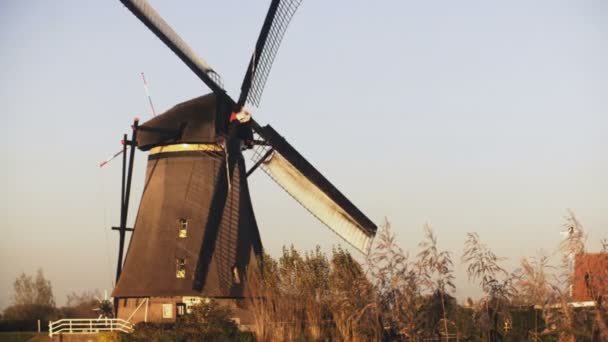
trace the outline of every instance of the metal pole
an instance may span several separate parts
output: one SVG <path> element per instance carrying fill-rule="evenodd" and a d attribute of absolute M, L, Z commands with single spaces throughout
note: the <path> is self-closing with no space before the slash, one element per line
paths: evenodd
<path fill-rule="evenodd" d="M 156 114 L 151 98 L 145 76 L 143 72 L 141 72 L 142 80 L 143 78 L 144 88 L 149 101 L 149 102 L 152 112 L 154 118 L 156 116 Z"/>
<path fill-rule="evenodd" d="M 123 222 L 121 222 L 121 227 L 123 234 L 126 229 L 126 224 L 129 204 L 131 183 L 132 179 L 133 165 L 134 159 L 135 149 L 137 145 L 137 134 L 139 119 L 136 118 L 134 121 L 131 142 L 130 141 L 131 147 L 129 159 L 129 165 L 128 169 L 126 190 L 124 204 L 125 208 L 123 218 Z"/>
<path fill-rule="evenodd" d="M 121 198 L 122 207 L 121 208 L 121 219 L 119 233 L 120 233 L 119 250 L 119 254 L 117 272 L 116 283 L 118 282 L 122 269 L 122 262 L 123 256 L 125 235 L 127 230 L 126 225 L 128 217 L 128 213 L 132 176 L 135 150 L 137 143 L 137 135 L 139 120 L 137 117 L 134 121 L 132 128 L 132 136 L 130 141 L 126 141 L 126 133 L 124 136 L 125 143 L 123 153 L 123 174 L 122 191 L 123 195 Z M 126 149 L 128 143 L 131 147 L 129 155 L 128 170 L 126 172 L 126 188 L 125 185 L 126 155 Z"/>
<path fill-rule="evenodd" d="M 125 210 L 126 212 L 125 203 L 125 193 L 126 171 L 126 164 L 127 134 L 123 134 L 123 158 L 122 171 L 121 194 L 121 206 L 119 238 L 119 249 L 117 263 L 116 282 L 117 284 L 122 270 L 122 261 L 124 248 L 125 232 L 124 228 L 126 227 L 126 224 L 122 222 L 126 222 L 125 215 L 126 217 Z"/>
<path fill-rule="evenodd" d="M 132 172 L 135 148 L 137 144 L 136 141 L 136 137 L 139 119 L 136 118 L 132 127 L 132 138 L 130 142 L 127 141 L 127 134 L 123 134 L 123 160 L 122 173 L 121 196 L 121 214 L 119 232 L 119 253 L 117 263 L 116 284 L 117 284 L 122 271 L 122 267 L 124 251 L 124 246 L 126 230 L 126 223 L 128 216 L 128 206 Z M 128 176 L 127 175 L 127 162 L 126 155 L 127 145 L 131 145 Z M 118 316 L 118 308 L 119 302 L 118 298 L 114 298 L 114 306 L 115 316 Z"/>

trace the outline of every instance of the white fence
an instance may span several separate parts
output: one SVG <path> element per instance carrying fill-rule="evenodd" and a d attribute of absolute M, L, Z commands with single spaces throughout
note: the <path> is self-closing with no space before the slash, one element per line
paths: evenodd
<path fill-rule="evenodd" d="M 55 335 L 63 333 L 78 334 L 96 333 L 106 331 L 116 331 L 130 333 L 133 331 L 133 324 L 123 319 L 116 318 L 110 319 L 100 318 L 102 319 L 63 319 L 49 322 L 49 336 L 52 337 Z"/>

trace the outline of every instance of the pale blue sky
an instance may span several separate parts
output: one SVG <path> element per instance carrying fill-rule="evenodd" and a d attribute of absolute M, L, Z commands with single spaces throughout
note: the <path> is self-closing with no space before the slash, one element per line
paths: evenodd
<path fill-rule="evenodd" d="M 441 246 L 460 256 L 466 232 L 477 231 L 497 254 L 510 258 L 506 265 L 512 268 L 521 257 L 555 249 L 567 207 L 575 211 L 589 233 L 589 250 L 597 249 L 600 237 L 608 237 L 608 27 L 608 4 L 604 1 L 305 1 L 290 26 L 270 76 L 260 108 L 253 112 L 259 122 L 272 124 L 377 224 L 389 217 L 403 247 L 415 255 L 424 222 L 433 225 Z M 0 209 L 0 309 L 8 305 L 13 281 L 20 272 L 32 273 L 41 266 L 52 281 L 58 303 L 63 304 L 67 292 L 91 289 L 111 289 L 115 266 L 117 235 L 108 229 L 119 222 L 120 161 L 100 170 L 97 163 L 120 148 L 119 140 L 135 116 L 151 117 L 139 74 L 145 71 L 157 111 L 162 111 L 179 102 L 207 92 L 206 87 L 119 2 L 65 1 L 2 1 L 0 5 L 0 98 L 3 127 Z M 151 3 L 189 44 L 221 74 L 230 93 L 235 96 L 269 1 L 155 1 Z M 251 178 L 252 195 L 265 248 L 276 256 L 284 243 L 308 250 L 318 243 L 327 250 L 341 242 L 260 172 Z M 131 213 L 134 218 L 144 175 L 145 154 L 137 156 Z M 475 287 L 468 284 L 461 265 L 456 263 L 458 297 L 477 294 Z"/>

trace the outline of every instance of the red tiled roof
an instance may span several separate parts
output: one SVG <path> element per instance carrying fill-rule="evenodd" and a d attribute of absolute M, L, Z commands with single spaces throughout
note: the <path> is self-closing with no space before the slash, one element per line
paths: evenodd
<path fill-rule="evenodd" d="M 572 298 L 575 301 L 584 301 L 595 300 L 600 296 L 606 297 L 608 294 L 608 253 L 586 253 L 577 255 L 575 261 Z"/>

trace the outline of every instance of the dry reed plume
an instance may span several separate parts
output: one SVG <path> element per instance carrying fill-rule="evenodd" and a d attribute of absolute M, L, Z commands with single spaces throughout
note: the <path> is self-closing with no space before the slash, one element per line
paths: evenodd
<path fill-rule="evenodd" d="M 542 254 L 536 257 L 521 259 L 519 269 L 509 272 L 502 265 L 504 259 L 498 256 L 474 233 L 467 234 L 461 261 L 466 267 L 469 280 L 478 284 L 484 296 L 463 306 L 456 303 L 452 256 L 450 252 L 440 249 L 437 236 L 427 224 L 424 228 L 424 240 L 418 244 L 419 252 L 413 257 L 398 246 L 395 235 L 388 221 L 380 228 L 372 250 L 365 259 L 364 267 L 345 250 L 336 246 L 328 257 L 318 247 L 313 251 L 302 253 L 292 247 L 283 249 L 282 255 L 276 260 L 267 255 L 263 261 L 263 275 L 249 280 L 251 297 L 248 303 L 255 315 L 255 323 L 252 328 L 257 341 L 431 341 L 490 341 L 513 340 L 543 341 L 547 340 L 572 341 L 597 337 L 608 341 L 606 303 L 599 294 L 594 297 L 595 307 L 587 310 L 572 308 L 570 293 L 575 256 L 584 252 L 586 236 L 580 223 L 573 214 L 566 216 L 567 234 L 558 249 L 561 259 L 560 268 L 551 265 L 549 256 Z M 608 249 L 603 239 L 603 250 Z"/>

